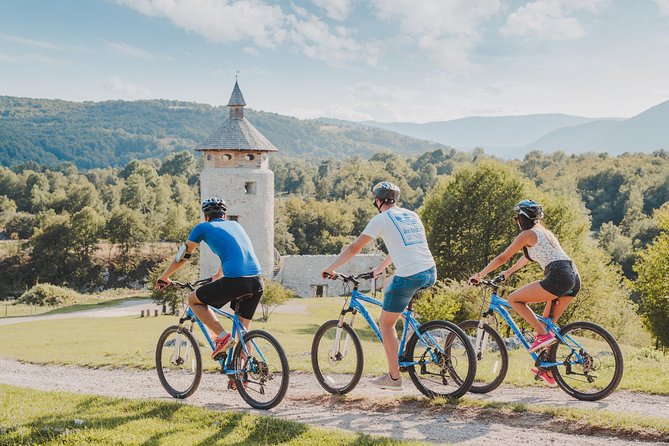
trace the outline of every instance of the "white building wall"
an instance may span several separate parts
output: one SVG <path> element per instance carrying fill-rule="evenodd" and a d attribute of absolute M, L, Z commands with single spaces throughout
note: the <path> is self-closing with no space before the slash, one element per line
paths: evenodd
<path fill-rule="evenodd" d="M 274 253 L 274 175 L 272 171 L 266 168 L 244 168 L 240 167 L 230 168 L 219 168 L 212 166 L 205 166 L 200 176 L 201 196 L 203 200 L 213 196 L 217 196 L 225 200 L 228 206 L 228 216 L 237 216 L 237 220 L 247 232 L 251 241 L 265 277 L 271 277 L 273 271 Z M 200 277 L 209 277 L 216 272 L 220 265 L 220 261 L 203 242 L 201 246 Z M 253 183 L 253 188 L 248 187 Z"/>
<path fill-rule="evenodd" d="M 343 282 L 324 279 L 320 278 L 322 270 L 334 261 L 337 255 L 306 255 L 302 256 L 282 256 L 282 267 L 275 280 L 281 283 L 301 297 L 316 297 L 317 286 L 323 286 L 324 297 L 340 296 L 344 294 Z M 358 274 L 370 271 L 384 259 L 386 255 L 376 254 L 368 254 L 366 255 L 359 255 L 337 271 L 343 274 Z M 361 281 L 360 290 L 370 290 L 372 286 L 370 280 Z"/>

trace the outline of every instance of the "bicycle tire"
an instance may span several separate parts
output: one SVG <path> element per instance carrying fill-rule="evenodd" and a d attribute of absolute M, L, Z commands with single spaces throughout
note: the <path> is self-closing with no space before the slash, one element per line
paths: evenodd
<path fill-rule="evenodd" d="M 488 393 L 496 389 L 504 380 L 508 371 L 508 362 L 509 364 L 508 353 L 504 341 L 496 330 L 488 324 L 484 324 L 483 329 L 489 336 L 488 342 L 493 341 L 497 346 L 500 355 L 501 365 L 499 365 L 498 372 L 495 377 L 486 384 L 478 384 L 482 379 L 483 374 L 486 372 L 481 367 L 481 362 L 483 358 L 477 351 L 476 346 L 474 346 L 474 351 L 477 360 L 476 375 L 475 379 L 470 388 L 469 391 L 473 393 L 482 394 Z M 474 330 L 474 339 L 478 329 L 479 321 L 475 320 L 468 320 L 457 325 L 468 335 L 468 330 Z M 491 371 L 494 375 L 495 370 Z"/>
<path fill-rule="evenodd" d="M 454 390 L 450 392 L 436 392 L 429 389 L 422 383 L 414 365 L 408 366 L 407 370 L 412 381 L 418 390 L 429 398 L 441 397 L 452 398 L 458 398 L 464 395 L 468 391 L 474 380 L 476 373 L 476 360 L 474 350 L 471 343 L 464 332 L 455 324 L 447 321 L 435 320 L 423 324 L 418 328 L 421 335 L 430 330 L 439 329 L 447 330 L 451 333 L 447 336 L 448 345 L 444 347 L 444 351 L 448 354 L 453 344 L 453 340 L 457 339 L 463 347 L 467 357 L 467 370 L 464 379 L 457 374 L 453 376 L 454 368 L 447 366 L 452 360 L 451 355 L 445 359 L 446 366 L 451 369 L 448 373 L 451 374 L 452 381 L 458 383 L 458 387 Z M 405 355 L 409 358 L 415 358 L 414 351 L 418 344 L 419 338 L 415 332 L 408 341 Z"/>
<path fill-rule="evenodd" d="M 319 363 L 319 347 L 324 335 L 327 331 L 337 327 L 339 320 L 331 320 L 324 323 L 317 331 L 312 342 L 311 355 L 312 366 L 316 378 L 320 385 L 327 391 L 332 394 L 341 395 L 348 393 L 356 387 L 362 375 L 364 362 L 362 347 L 359 338 L 353 329 L 348 323 L 344 323 L 342 327 L 353 343 L 354 350 L 356 354 L 356 360 L 354 373 L 352 374 L 351 379 L 342 386 L 333 386 L 331 377 L 327 379 L 328 375 L 324 374 Z"/>
<path fill-rule="evenodd" d="M 156 349 L 155 359 L 158 376 L 162 385 L 169 394 L 175 398 L 182 399 L 186 398 L 194 393 L 197 389 L 200 383 L 202 376 L 202 362 L 201 353 L 197 341 L 190 331 L 177 325 L 173 325 L 165 329 L 159 338 Z M 195 362 L 195 370 L 192 381 L 185 389 L 176 389 L 169 381 L 165 374 L 165 370 L 163 366 L 163 350 L 165 349 L 168 337 L 173 333 L 177 333 L 187 339 L 191 346 L 194 354 L 193 359 Z"/>
<path fill-rule="evenodd" d="M 272 408 L 281 402 L 287 392 L 289 381 L 289 367 L 287 358 L 283 349 L 278 341 L 268 332 L 261 330 L 253 330 L 244 334 L 244 342 L 238 342 L 234 350 L 233 357 L 233 366 L 236 371 L 234 378 L 237 390 L 244 401 L 254 408 L 262 410 L 267 410 Z M 281 369 L 279 376 L 281 380 L 276 393 L 269 401 L 259 401 L 252 396 L 249 390 L 255 390 L 256 384 L 260 390 L 257 392 L 264 395 L 265 382 L 275 380 L 275 375 L 271 373 L 270 369 L 271 365 L 266 364 L 263 360 L 258 360 L 259 355 L 256 348 L 257 344 L 251 341 L 262 339 L 266 340 L 276 353 L 278 360 L 281 365 Z M 261 371 L 251 372 L 240 372 L 240 364 L 244 363 L 248 364 L 247 358 L 242 358 L 243 348 L 243 343 L 250 344 L 249 350 L 256 366 L 260 365 Z M 260 375 L 252 379 L 258 379 L 261 381 L 247 380 L 248 375 Z M 269 352 L 265 351 L 263 356 L 267 358 Z M 267 370 L 263 369 L 268 366 Z M 253 354 L 255 350 L 257 353 Z"/>
<path fill-rule="evenodd" d="M 560 330 L 561 337 L 564 337 L 575 330 L 580 329 L 594 332 L 603 338 L 607 343 L 611 349 L 615 365 L 615 369 L 611 380 L 603 389 L 598 392 L 592 393 L 587 393 L 580 391 L 569 384 L 565 378 L 568 375 L 564 369 L 558 365 L 551 368 L 554 377 L 558 385 L 569 395 L 577 399 L 585 401 L 597 401 L 611 394 L 618 386 L 622 377 L 624 367 L 623 360 L 623 356 L 619 346 L 615 339 L 609 332 L 599 325 L 589 322 L 581 321 L 568 324 Z M 548 356 L 550 362 L 557 362 L 557 353 L 559 348 L 562 343 L 555 343 L 550 349 Z"/>

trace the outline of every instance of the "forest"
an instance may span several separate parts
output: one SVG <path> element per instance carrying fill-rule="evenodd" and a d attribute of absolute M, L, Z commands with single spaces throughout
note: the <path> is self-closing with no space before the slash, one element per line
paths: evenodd
<path fill-rule="evenodd" d="M 669 346 L 669 285 L 665 280 L 669 271 L 669 153 L 625 154 L 615 157 L 595 153 L 575 154 L 532 152 L 520 160 L 502 162 L 479 150 L 465 152 L 441 148 L 414 155 L 380 151 L 367 158 L 358 155 L 320 160 L 282 155 L 270 158 L 275 175 L 275 246 L 282 255 L 337 253 L 362 230 L 375 211 L 368 191 L 375 182 L 388 179 L 402 188 L 401 205 L 418 211 L 425 221 L 429 243 L 437 261 L 440 284 L 427 301 L 436 317 L 464 318 L 477 312 L 475 290 L 464 286 L 461 279 L 480 268 L 516 236 L 511 205 L 523 198 L 532 198 L 545 204 L 547 222 L 576 262 L 584 280 L 584 291 L 564 318 L 587 318 L 610 328 L 615 335 L 643 345 L 653 339 L 657 345 Z M 138 287 L 151 268 L 172 252 L 171 244 L 161 251 L 149 248 L 182 241 L 199 218 L 199 162 L 191 151 L 177 151 L 161 157 L 130 161 L 119 167 L 80 168 L 68 161 L 53 165 L 27 161 L 0 168 L 0 235 L 2 239 L 0 297 L 17 296 L 36 283 L 63 285 L 82 291 L 94 291 L 133 281 Z M 538 267 L 528 267 L 507 285 L 511 288 L 541 276 Z M 380 243 L 370 250 L 384 250 Z"/>

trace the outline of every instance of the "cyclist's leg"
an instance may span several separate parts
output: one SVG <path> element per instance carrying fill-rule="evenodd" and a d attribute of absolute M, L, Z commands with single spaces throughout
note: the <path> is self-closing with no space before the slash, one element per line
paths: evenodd
<path fill-rule="evenodd" d="M 395 324 L 401 313 L 397 312 L 390 312 L 382 310 L 379 323 L 379 327 L 382 335 L 384 351 L 385 351 L 387 357 L 389 368 L 389 373 L 392 379 L 398 379 L 400 375 L 398 360 L 399 342 L 395 328 Z"/>
<path fill-rule="evenodd" d="M 579 293 L 581 286 L 580 278 L 578 274 L 575 274 L 574 287 L 568 292 L 565 295 L 554 301 L 553 317 L 553 321 L 557 322 L 567 307 L 577 295 Z M 551 305 L 547 304 L 544 310 L 543 316 L 546 318 L 549 317 L 550 310 L 550 306 Z"/>
<path fill-rule="evenodd" d="M 511 293 L 508 300 L 513 309 L 535 329 L 539 335 L 544 335 L 547 333 L 545 325 L 538 320 L 535 314 L 526 304 L 533 303 L 548 302 L 558 297 L 547 291 L 540 285 L 539 281 L 535 281 Z"/>
<path fill-rule="evenodd" d="M 198 318 L 210 330 L 214 333 L 215 337 L 224 330 L 222 326 L 216 317 L 214 312 L 209 308 L 208 304 L 201 301 L 197 296 L 196 290 L 189 295 L 188 302 L 190 307 Z"/>

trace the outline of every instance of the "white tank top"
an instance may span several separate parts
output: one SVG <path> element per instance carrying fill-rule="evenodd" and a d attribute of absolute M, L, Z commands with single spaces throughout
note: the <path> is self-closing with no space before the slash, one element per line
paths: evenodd
<path fill-rule="evenodd" d="M 546 266 L 552 262 L 562 260 L 571 260 L 565 252 L 555 237 L 551 233 L 546 233 L 540 229 L 536 228 L 530 229 L 537 235 L 537 242 L 532 246 L 526 248 L 531 259 L 532 260 L 537 262 L 544 271 Z"/>

